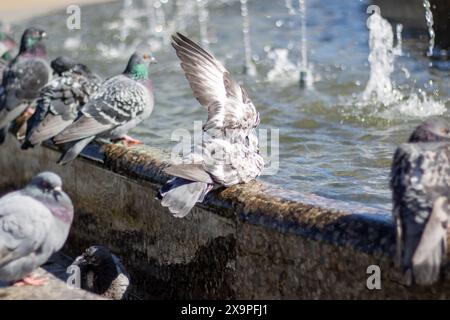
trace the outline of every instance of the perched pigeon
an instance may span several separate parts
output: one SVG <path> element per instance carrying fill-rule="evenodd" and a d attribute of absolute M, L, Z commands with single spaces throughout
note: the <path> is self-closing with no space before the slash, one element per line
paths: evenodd
<path fill-rule="evenodd" d="M 74 209 L 71 201 L 67 194 L 62 191 L 62 182 L 59 176 L 50 172 L 43 172 L 34 177 L 29 184 L 23 189 L 8 194 L 0 199 L 0 281 L 15 281 L 23 279 L 22 283 L 33 285 L 45 284 L 45 280 L 32 278 L 28 275 L 47 261 L 52 254 L 61 249 L 67 238 L 73 218 Z"/>
<path fill-rule="evenodd" d="M 407 282 L 428 285 L 436 282 L 439 278 L 440 270 L 446 256 L 448 219 L 450 212 L 450 124 L 444 120 L 434 118 L 425 122 L 415 129 L 410 138 L 409 143 L 401 145 L 395 152 L 391 172 L 390 184 L 392 191 L 394 205 L 393 210 L 396 225 L 397 247 L 397 261 L 404 269 Z"/>
<path fill-rule="evenodd" d="M 121 300 L 127 298 L 127 290 L 130 283 L 130 278 L 119 258 L 104 247 L 100 246 L 91 246 L 81 255 L 75 259 L 71 266 L 79 266 L 81 277 L 81 288 L 88 291 L 98 294 L 104 297 L 116 300 Z"/>
<path fill-rule="evenodd" d="M 16 44 L 14 40 L 4 32 L 0 31 L 0 84 L 2 83 L 3 73 L 8 64 L 11 60 L 12 58 L 11 52 L 16 46 Z"/>
<path fill-rule="evenodd" d="M 131 57 L 123 74 L 107 79 L 88 103 L 83 106 L 77 120 L 53 139 L 56 144 L 73 142 L 71 147 L 63 155 L 57 163 L 64 164 L 70 162 L 95 138 L 105 138 L 113 140 L 118 140 L 122 139 L 131 144 L 142 143 L 126 135 L 128 131 L 150 116 L 153 109 L 154 103 L 151 80 L 149 78 L 149 64 L 156 60 L 148 53 L 135 52 Z"/>
<path fill-rule="evenodd" d="M 229 73 L 218 60 L 199 46 L 184 36 L 178 33 L 173 39 L 172 45 L 181 61 L 181 65 L 197 100 L 208 110 L 208 118 L 206 123 L 203 127 L 204 133 L 202 144 L 197 147 L 201 150 L 190 155 L 179 165 L 172 165 L 164 171 L 176 178 L 171 180 L 160 190 L 161 204 L 166 207 L 177 217 L 185 217 L 197 202 L 202 202 L 206 194 L 215 187 L 223 186 L 228 187 L 236 184 L 249 182 L 259 176 L 265 163 L 259 153 L 258 139 L 254 131 L 259 124 L 259 115 L 244 89 L 234 81 Z"/>
<path fill-rule="evenodd" d="M 57 135 L 70 125 L 77 117 L 82 106 L 88 102 L 93 95 L 97 92 L 100 85 L 100 78 L 92 73 L 85 65 L 72 61 L 68 58 L 60 57 L 52 61 L 51 65 L 56 74 L 60 76 L 53 79 L 50 84 L 43 88 L 37 103 L 36 111 L 33 116 L 28 122 L 28 131 L 26 139 L 22 145 L 22 149 L 27 149 L 43 142 Z"/>
<path fill-rule="evenodd" d="M 46 49 L 42 39 L 46 38 L 46 34 L 43 30 L 35 28 L 28 28 L 23 34 L 18 55 L 15 57 L 4 71 L 2 86 L 3 88 L 0 93 L 0 144 L 4 141 L 5 136 L 11 122 L 23 113 L 27 113 L 30 117 L 34 111 L 34 104 L 39 95 L 40 91 L 48 82 L 51 77 L 51 70 L 47 60 Z"/>

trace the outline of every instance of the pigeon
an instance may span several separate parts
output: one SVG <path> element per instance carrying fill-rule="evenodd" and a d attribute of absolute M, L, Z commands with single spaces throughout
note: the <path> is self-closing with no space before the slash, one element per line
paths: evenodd
<path fill-rule="evenodd" d="M 208 118 L 203 127 L 203 137 L 201 145 L 196 147 L 197 151 L 187 156 L 180 165 L 172 165 L 165 169 L 166 173 L 173 176 L 159 191 L 162 206 L 167 207 L 175 217 L 185 217 L 197 202 L 203 202 L 207 193 L 216 188 L 223 187 L 229 187 L 236 184 L 249 182 L 259 176 L 264 166 L 264 161 L 259 152 L 259 143 L 255 130 L 259 124 L 259 114 L 243 87 L 236 83 L 226 69 L 214 56 L 180 33 L 176 33 L 173 37 L 172 45 L 181 61 L 181 66 L 191 87 L 195 97 L 208 111 Z"/>
<path fill-rule="evenodd" d="M 4 32 L 0 31 L 0 85 L 2 82 L 4 69 L 6 68 L 8 64 L 12 59 L 11 51 L 16 47 L 16 44 L 14 40 Z"/>
<path fill-rule="evenodd" d="M 130 282 L 130 277 L 119 258 L 103 246 L 92 246 L 85 250 L 83 254 L 76 258 L 72 264 L 72 266 L 76 266 L 79 268 L 81 277 L 81 288 L 88 291 L 98 294 L 106 298 L 117 300 L 127 299 L 127 292 Z"/>
<path fill-rule="evenodd" d="M 63 154 L 57 163 L 65 164 L 75 159 L 82 150 L 93 140 L 97 138 L 104 138 L 114 140 L 123 140 L 129 145 L 142 143 L 140 141 L 127 136 L 127 132 L 149 117 L 153 109 L 154 101 L 152 83 L 149 77 L 149 65 L 157 60 L 150 54 L 137 51 L 130 58 L 126 68 L 123 73 L 108 79 L 102 83 L 98 91 L 81 109 L 79 117 L 53 139 L 56 144 L 72 142 L 71 146 Z"/>
<path fill-rule="evenodd" d="M 27 29 L 22 36 L 21 43 L 18 55 L 13 59 L 4 71 L 3 75 L 2 88 L 0 94 L 0 144 L 4 141 L 10 123 L 24 113 L 27 117 L 31 116 L 34 111 L 34 104 L 39 95 L 41 89 L 47 84 L 51 77 L 51 70 L 47 60 L 46 48 L 42 40 L 46 38 L 46 33 L 40 29 L 32 27 Z"/>
<path fill-rule="evenodd" d="M 407 284 L 429 285 L 439 281 L 440 271 L 446 256 L 448 219 L 450 212 L 450 124 L 442 119 L 432 118 L 419 125 L 410 136 L 409 142 L 400 146 L 395 153 L 391 170 L 390 183 L 393 200 L 393 215 L 396 226 L 397 262 L 403 269 Z"/>
<path fill-rule="evenodd" d="M 43 142 L 57 135 L 70 125 L 77 117 L 82 106 L 87 103 L 94 94 L 98 91 L 100 84 L 100 78 L 91 72 L 88 67 L 83 64 L 77 63 L 66 57 L 60 57 L 52 61 L 51 66 L 57 76 L 50 83 L 42 89 L 37 104 L 36 111 L 28 122 L 28 132 L 21 149 L 27 149 Z"/>
<path fill-rule="evenodd" d="M 29 276 L 33 271 L 46 262 L 53 253 L 61 249 L 67 239 L 73 218 L 74 210 L 70 197 L 62 189 L 62 182 L 59 176 L 51 172 L 42 172 L 34 177 L 25 188 L 8 194 L 0 198 L 0 280 L 12 282 L 19 281 L 15 285 L 41 285 L 46 283 L 46 279 L 37 279 Z"/>

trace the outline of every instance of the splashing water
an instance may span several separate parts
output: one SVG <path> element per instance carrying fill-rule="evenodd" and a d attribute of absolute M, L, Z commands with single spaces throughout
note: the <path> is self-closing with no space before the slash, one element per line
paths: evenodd
<path fill-rule="evenodd" d="M 289 15 L 294 15 L 296 14 L 295 9 L 293 6 L 292 0 L 285 0 L 285 5 L 288 10 Z"/>
<path fill-rule="evenodd" d="M 178 0 L 175 4 L 176 10 L 175 18 L 174 21 L 173 21 L 175 25 L 174 29 L 177 30 L 182 31 L 186 29 L 187 27 L 189 18 L 194 15 L 195 9 L 195 2 L 191 1 L 182 1 Z"/>
<path fill-rule="evenodd" d="M 273 68 L 267 73 L 267 80 L 271 82 L 280 82 L 284 84 L 295 82 L 299 83 L 301 88 L 312 88 L 315 79 L 314 79 L 312 71 L 312 65 L 308 64 L 307 51 L 306 24 L 306 5 L 305 0 L 299 0 L 299 9 L 298 11 L 301 24 L 300 25 L 300 52 L 299 59 L 297 64 L 292 63 L 289 59 L 288 55 L 291 48 L 283 49 L 275 49 L 271 51 L 268 50 L 268 58 L 274 60 L 275 63 Z M 285 5 L 288 10 L 289 15 L 297 15 L 297 12 L 293 6 L 292 0 L 285 0 Z"/>
<path fill-rule="evenodd" d="M 162 40 L 162 42 L 167 46 L 169 42 L 169 38 L 167 32 L 165 12 L 163 7 L 163 3 L 167 3 L 167 0 L 165 1 L 157 0 L 154 5 L 155 9 L 156 23 L 156 30 L 157 34 Z"/>
<path fill-rule="evenodd" d="M 242 25 L 243 41 L 244 45 L 245 57 L 244 74 L 254 77 L 257 76 L 257 70 L 255 65 L 252 59 L 252 54 L 250 38 L 250 28 L 249 13 L 247 5 L 247 0 L 240 0 L 241 6 Z"/>
<path fill-rule="evenodd" d="M 208 4 L 208 0 L 197 0 L 198 19 L 200 30 L 200 34 L 202 46 L 207 50 L 209 50 L 209 44 L 210 44 L 208 36 L 208 23 L 209 17 Z"/>
<path fill-rule="evenodd" d="M 137 19 L 139 15 L 138 11 L 134 10 L 133 4 L 133 0 L 124 0 L 120 14 L 119 12 L 120 20 L 115 22 L 112 22 L 106 25 L 106 28 L 110 30 L 118 30 L 118 44 L 113 44 L 109 45 L 102 43 L 97 43 L 97 48 L 102 56 L 108 59 L 117 59 L 124 55 L 127 56 L 131 55 L 138 43 L 138 40 L 134 40 L 131 45 L 127 43 L 129 37 L 132 30 L 140 29 L 141 25 Z M 70 46 L 72 44 L 68 43 L 66 44 Z"/>
<path fill-rule="evenodd" d="M 356 106 L 367 106 L 376 103 L 382 104 L 383 108 L 380 109 L 374 109 L 371 113 L 386 119 L 395 119 L 400 115 L 410 117 L 424 117 L 441 114 L 446 111 L 445 104 L 432 98 L 427 96 L 425 91 L 419 89 L 418 93 L 412 92 L 406 95 L 395 88 L 391 81 L 391 75 L 394 71 L 395 55 L 401 55 L 401 25 L 397 27 L 397 47 L 393 46 L 394 40 L 392 27 L 388 21 L 376 12 L 368 18 L 368 27 L 370 31 L 369 39 L 370 53 L 368 58 L 370 66 L 370 77 L 362 96 L 362 101 L 356 103 Z M 410 76 L 409 72 L 404 66 L 402 70 L 408 80 Z"/>
<path fill-rule="evenodd" d="M 396 27 L 396 32 L 397 44 L 394 51 L 394 54 L 398 56 L 402 56 L 403 55 L 402 44 L 402 35 L 403 25 L 401 24 L 397 24 Z"/>
<path fill-rule="evenodd" d="M 299 60 L 300 76 L 299 74 L 300 87 L 304 87 L 308 88 L 312 87 L 313 82 L 312 71 L 311 67 L 308 64 L 307 52 L 306 21 L 306 0 L 299 0 L 299 14 L 301 23 L 300 28 L 301 41 L 300 42 L 300 62 Z"/>
<path fill-rule="evenodd" d="M 394 62 L 395 58 L 393 44 L 394 41 L 392 28 L 389 22 L 376 12 L 368 18 L 368 27 L 370 31 L 369 40 L 370 53 L 368 58 L 370 66 L 370 77 L 362 96 L 363 100 L 370 100 L 379 102 L 385 105 L 387 105 L 399 100 L 401 96 L 399 92 L 393 88 L 390 77 L 394 69 Z"/>
<path fill-rule="evenodd" d="M 427 56 L 432 56 L 433 54 L 435 42 L 435 33 L 433 27 L 434 23 L 433 14 L 431 10 L 431 6 L 429 0 L 423 0 L 423 5 L 425 9 L 425 15 L 429 36 L 429 43 L 428 47 Z"/>
<path fill-rule="evenodd" d="M 290 61 L 288 57 L 289 53 L 289 49 L 280 49 L 282 48 L 269 51 L 268 58 L 272 59 L 275 63 L 273 69 L 268 72 L 267 76 L 267 80 L 271 82 L 278 82 L 285 83 L 298 82 L 300 74 L 298 66 L 297 66 Z"/>

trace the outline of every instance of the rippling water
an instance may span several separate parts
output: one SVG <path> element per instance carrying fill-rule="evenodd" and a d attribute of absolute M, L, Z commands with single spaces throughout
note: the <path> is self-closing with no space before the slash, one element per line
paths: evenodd
<path fill-rule="evenodd" d="M 430 68 L 428 59 L 424 54 L 427 48 L 426 38 L 422 41 L 403 39 L 403 56 L 397 58 L 392 78 L 397 89 L 401 91 L 407 101 L 388 106 L 366 103 L 362 104 L 359 98 L 369 78 L 368 53 L 367 2 L 354 0 L 336 1 L 307 1 L 308 60 L 313 64 L 315 80 L 314 89 L 301 91 L 295 82 L 284 81 L 268 82 L 266 75 L 273 67 L 274 61 L 268 57 L 268 49 L 292 47 L 288 57 L 294 64 L 298 61 L 299 22 L 296 16 L 289 15 L 283 1 L 250 0 L 248 4 L 250 14 L 252 50 L 257 59 L 258 77 L 254 79 L 242 75 L 244 60 L 239 1 L 227 4 L 222 1 L 210 1 L 209 25 L 210 48 L 239 81 L 243 81 L 260 113 L 262 128 L 280 128 L 280 168 L 277 175 L 263 176 L 262 179 L 301 192 L 309 192 L 330 198 L 358 202 L 374 207 L 390 210 L 391 205 L 388 178 L 391 159 L 396 145 L 404 141 L 415 126 L 428 115 L 438 110 L 431 102 L 449 107 L 450 89 L 448 71 Z M 148 33 L 145 19 L 132 20 L 129 36 L 124 43 L 120 43 L 120 31 L 113 28 L 122 22 L 119 14 L 122 2 L 86 7 L 82 11 L 82 31 L 69 31 L 65 26 L 65 13 L 61 12 L 34 19 L 32 23 L 45 27 L 49 34 L 49 51 L 52 57 L 62 54 L 73 55 L 105 77 L 121 72 L 131 51 L 142 40 L 147 38 Z M 159 62 L 152 70 L 157 105 L 151 118 L 132 132 L 150 145 L 168 150 L 177 143 L 170 140 L 173 128 L 184 128 L 193 131 L 193 120 L 205 120 L 206 114 L 193 97 L 173 51 L 166 41 L 155 54 Z M 186 30 L 180 30 L 199 41 L 199 30 L 195 15 L 187 18 Z M 424 91 L 429 102 L 424 102 L 417 96 L 419 89 Z M 165 4 L 168 22 L 173 15 L 170 4 Z M 407 100 L 409 95 L 415 96 L 417 100 Z M 24 26 L 17 26 L 16 30 L 20 32 Z"/>

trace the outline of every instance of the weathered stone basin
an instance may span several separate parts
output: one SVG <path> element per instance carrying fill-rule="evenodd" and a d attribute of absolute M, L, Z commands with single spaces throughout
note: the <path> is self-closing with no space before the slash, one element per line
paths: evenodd
<path fill-rule="evenodd" d="M 161 171 L 166 165 L 164 154 L 147 146 L 128 148 L 118 145 L 91 145 L 82 157 L 63 167 L 56 164 L 60 152 L 49 147 L 40 147 L 27 151 L 20 150 L 19 144 L 10 135 L 5 145 L 1 146 L 0 169 L 0 190 L 4 191 L 22 186 L 36 173 L 45 170 L 55 171 L 62 176 L 65 188 L 72 198 L 76 209 L 75 220 L 64 253 L 74 256 L 92 244 L 104 245 L 120 256 L 132 277 L 133 293 L 139 297 L 153 299 L 204 299 L 208 298 L 243 299 L 265 298 L 272 299 L 312 299 L 449 298 L 449 282 L 445 281 L 432 287 L 409 287 L 404 284 L 400 273 L 393 264 L 394 242 L 394 230 L 390 217 L 373 209 L 329 200 L 315 196 L 285 191 L 260 182 L 236 186 L 210 194 L 204 204 L 198 205 L 184 220 L 172 217 L 156 198 L 158 188 L 169 178 Z M 378 265 L 381 269 L 381 290 L 369 290 L 366 285 L 369 265 Z"/>

